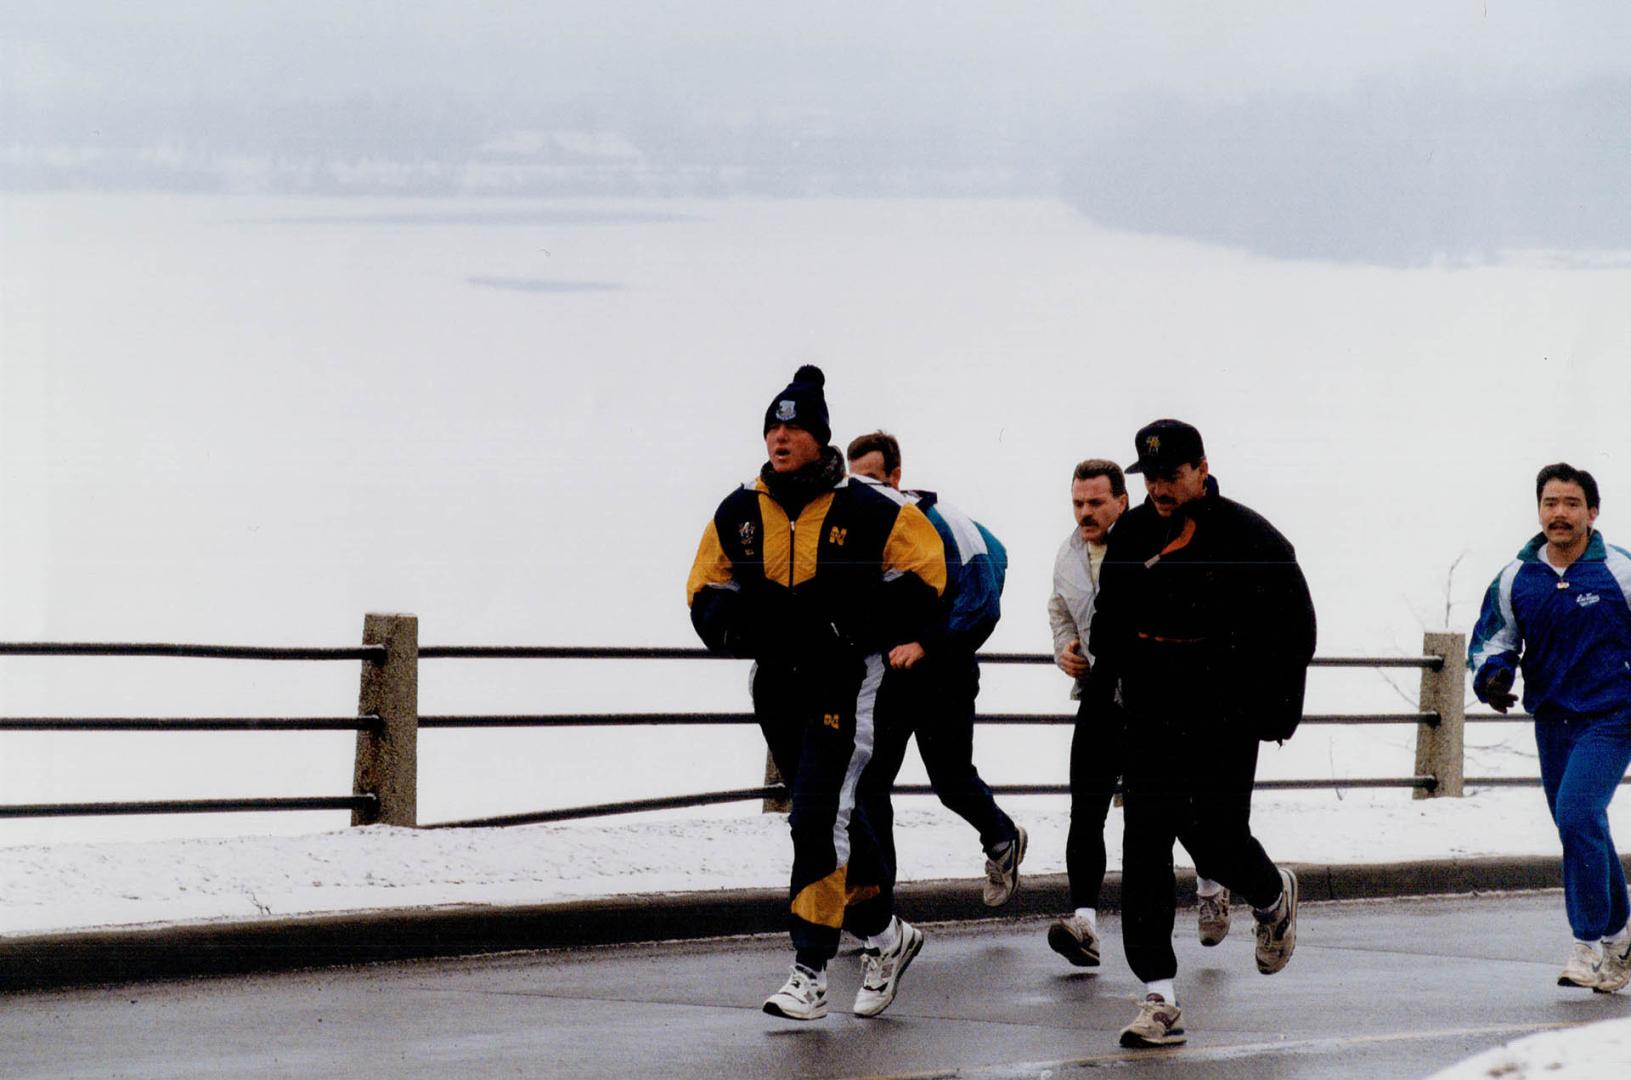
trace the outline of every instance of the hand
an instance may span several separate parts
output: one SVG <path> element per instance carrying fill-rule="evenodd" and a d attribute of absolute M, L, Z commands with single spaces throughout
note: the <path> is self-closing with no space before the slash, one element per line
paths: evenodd
<path fill-rule="evenodd" d="M 909 669 L 924 658 L 926 654 L 925 650 L 919 642 L 910 642 L 894 647 L 888 654 L 888 663 L 891 668 L 898 669 Z"/>
<path fill-rule="evenodd" d="M 1485 699 L 1495 711 L 1504 715 L 1517 701 L 1517 696 L 1511 692 L 1514 679 L 1511 670 L 1503 670 L 1492 676 L 1485 687 Z"/>
<path fill-rule="evenodd" d="M 1091 670 L 1091 666 L 1088 660 L 1081 652 L 1081 644 L 1079 639 L 1074 639 L 1056 656 L 1056 662 L 1067 675 L 1077 679 L 1085 678 Z"/>

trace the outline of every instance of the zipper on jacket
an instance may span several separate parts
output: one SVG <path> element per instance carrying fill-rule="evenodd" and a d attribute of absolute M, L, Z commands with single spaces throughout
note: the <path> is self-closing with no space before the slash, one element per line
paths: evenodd
<path fill-rule="evenodd" d="M 794 586 L 795 579 L 797 550 L 796 545 L 796 518 L 789 517 L 789 575 L 788 586 L 791 592 Z"/>

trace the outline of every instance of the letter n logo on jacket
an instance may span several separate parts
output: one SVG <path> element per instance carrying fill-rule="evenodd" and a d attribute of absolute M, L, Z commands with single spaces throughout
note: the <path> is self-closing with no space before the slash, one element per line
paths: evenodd
<path fill-rule="evenodd" d="M 847 528 L 837 526 L 833 526 L 830 531 L 829 536 L 829 543 L 836 546 L 843 546 L 847 538 Z"/>

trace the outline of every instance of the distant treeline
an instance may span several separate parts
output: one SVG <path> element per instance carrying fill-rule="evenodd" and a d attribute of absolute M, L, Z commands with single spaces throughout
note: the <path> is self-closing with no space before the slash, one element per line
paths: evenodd
<path fill-rule="evenodd" d="M 657 96 L 630 96 L 547 104 L 407 99 L 126 109 L 100 118 L 95 128 L 41 111 L 15 110 L 0 155 L 0 188 L 8 190 L 171 190 L 290 194 L 505 195 L 549 197 L 1057 197 L 1110 227 L 1191 237 L 1272 255 L 1409 265 L 1440 259 L 1476 262 L 1512 248 L 1586 253 L 1631 249 L 1631 86 L 1603 81 L 1538 95 L 1474 93 L 1443 86 L 1358 88 L 1337 98 L 1271 94 L 1224 103 L 1145 99 L 1121 101 L 1118 108 L 1017 117 L 998 106 L 967 116 L 850 115 L 821 108 L 691 112 Z"/>

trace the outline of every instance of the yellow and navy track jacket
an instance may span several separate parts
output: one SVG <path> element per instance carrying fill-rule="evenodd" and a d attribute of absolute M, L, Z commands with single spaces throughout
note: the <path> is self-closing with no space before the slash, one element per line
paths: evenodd
<path fill-rule="evenodd" d="M 831 626 L 840 640 L 864 655 L 924 637 L 944 616 L 941 601 L 948 580 L 943 543 L 927 516 L 892 489 L 844 480 L 814 498 L 791 519 L 760 478 L 726 497 L 705 529 L 686 587 L 693 625 L 709 650 L 771 663 L 782 658 L 777 644 L 796 629 L 788 619 L 814 619 Z"/>

